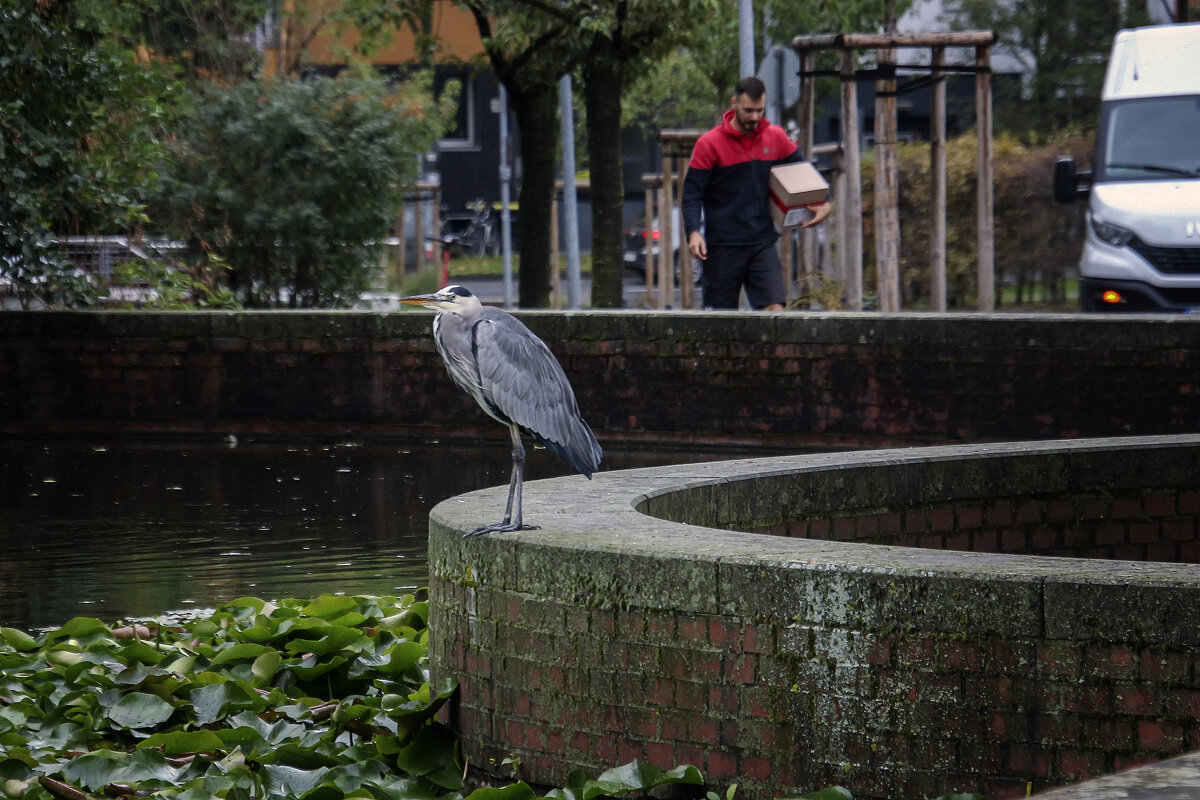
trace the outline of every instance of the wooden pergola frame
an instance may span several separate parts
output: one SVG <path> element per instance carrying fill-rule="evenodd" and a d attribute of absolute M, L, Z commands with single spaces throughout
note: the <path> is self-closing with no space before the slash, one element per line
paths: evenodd
<path fill-rule="evenodd" d="M 994 170 L 993 159 L 990 49 L 996 38 L 992 30 L 916 34 L 825 34 L 794 37 L 792 45 L 800 57 L 802 74 L 812 76 L 815 51 L 836 50 L 841 52 L 842 163 L 845 171 L 836 216 L 839 270 L 844 280 L 848 308 L 861 311 L 863 304 L 862 270 L 861 173 L 855 52 L 872 49 L 877 50 L 875 135 L 876 163 L 874 193 L 878 310 L 899 311 L 899 247 L 897 133 L 895 60 L 897 48 L 930 48 L 933 92 L 931 114 L 932 235 L 931 240 L 932 305 L 935 310 L 946 311 L 946 106 L 944 74 L 954 68 L 945 65 L 946 47 L 972 47 L 975 51 L 976 98 L 977 166 L 978 309 L 989 312 L 995 307 L 993 193 Z M 801 146 L 806 153 L 813 153 L 814 94 L 811 80 L 803 80 L 800 102 Z"/>

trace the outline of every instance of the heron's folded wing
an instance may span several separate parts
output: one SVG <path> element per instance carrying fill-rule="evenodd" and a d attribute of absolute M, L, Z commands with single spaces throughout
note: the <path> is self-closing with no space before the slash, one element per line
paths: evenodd
<path fill-rule="evenodd" d="M 547 346 L 516 318 L 497 310 L 486 315 L 474 325 L 474 343 L 481 386 L 489 401 L 515 423 L 539 437 L 581 473 L 589 476 L 598 467 L 601 451 L 590 429 L 581 417 L 573 391 L 563 370 Z"/>

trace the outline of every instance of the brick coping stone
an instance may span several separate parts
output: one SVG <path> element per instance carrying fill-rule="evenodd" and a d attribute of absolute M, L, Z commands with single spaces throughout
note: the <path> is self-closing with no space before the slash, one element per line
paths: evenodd
<path fill-rule="evenodd" d="M 615 701 L 608 729 L 624 741 L 611 752 L 681 760 L 728 744 L 741 797 L 770 797 L 775 790 L 843 783 L 859 797 L 913 796 L 970 788 L 998 798 L 1019 796 L 1178 755 L 1194 740 L 1192 714 L 1173 708 L 1196 694 L 1190 671 L 1155 685 L 1149 667 L 1161 652 L 1200 660 L 1200 614 L 1179 612 L 1200 606 L 1200 572 L 1193 564 L 928 549 L 745 533 L 786 523 L 798 515 L 946 505 L 999 493 L 1008 496 L 1099 496 L 1108 491 L 1187 495 L 1190 516 L 1200 469 L 1200 434 L 965 445 L 757 458 L 610 472 L 530 482 L 525 487 L 525 521 L 542 529 L 464 539 L 462 532 L 502 516 L 506 485 L 444 500 L 430 514 L 431 660 L 434 675 L 463 681 L 457 721 L 476 764 L 507 754 L 520 755 L 533 780 L 551 783 L 564 775 L 569 736 L 582 730 L 586 711 Z M 660 719 L 687 690 L 665 668 L 650 677 L 646 697 L 596 695 L 588 679 L 563 673 L 597 674 L 605 649 L 621 642 L 633 616 L 645 641 L 666 630 L 664 647 L 686 648 L 685 632 L 710 631 L 695 653 L 728 647 L 707 669 L 708 700 L 697 701 L 699 716 L 668 728 Z M 885 704 L 911 701 L 941 714 L 978 713 L 980 720 L 958 720 L 964 739 L 924 739 L 883 771 L 868 763 L 892 736 L 930 737 L 922 725 L 903 729 L 909 711 Z M 776 753 L 759 741 L 707 741 L 706 717 L 721 723 L 714 686 L 761 692 L 719 710 L 743 721 L 771 721 L 773 739 L 794 752 Z M 800 691 L 842 699 L 840 732 L 827 711 L 802 721 L 807 731 L 785 730 Z M 869 683 L 875 710 L 892 721 L 884 731 L 861 731 L 873 718 L 846 708 Z M 901 673 L 911 693 L 889 697 L 878 688 Z M 1102 685 L 1098 702 L 1081 689 L 1093 668 Z M 808 754 L 795 749 L 817 726 L 824 740 Z M 1032 739 L 1020 730 L 1050 721 L 1059 727 Z M 643 725 L 611 721 L 635 706 Z M 1143 679 L 1166 709 L 1144 705 Z M 837 683 L 838 663 L 860 675 L 848 684 Z M 945 747 L 905 776 L 905 762 Z M 991 762 L 974 752 L 993 746 L 1005 755 Z M 1102 723 L 1109 743 L 1085 741 Z M 603 750 L 603 726 L 585 741 Z M 775 685 L 782 674 L 810 688 Z M 553 726 L 579 712 L 577 727 Z M 1019 700 L 1007 696 L 1013 684 L 1028 693 Z M 1000 689 L 976 696 L 992 678 Z M 648 663 L 658 665 L 671 657 L 655 652 Z M 869 758 L 853 749 L 874 741 Z M 943 660 L 922 666 L 922 652 Z M 752 670 L 735 659 L 760 658 Z"/>

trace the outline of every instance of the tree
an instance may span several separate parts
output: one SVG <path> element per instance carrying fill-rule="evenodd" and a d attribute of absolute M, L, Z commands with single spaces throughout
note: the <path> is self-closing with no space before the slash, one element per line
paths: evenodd
<path fill-rule="evenodd" d="M 997 126 L 1030 137 L 1043 137 L 1069 126 L 1079 129 L 1094 128 L 1098 115 L 1100 88 L 1113 35 L 1121 28 L 1147 23 L 1144 4 L 1111 0 L 1089 3 L 1074 3 L 1063 0 L 950 0 L 946 5 L 946 12 L 956 27 L 992 29 L 997 33 L 1000 48 L 1023 64 L 1026 71 L 1026 84 L 1021 97 L 999 106 Z"/>
<path fill-rule="evenodd" d="M 260 51 L 254 46 L 253 33 L 267 16 L 271 5 L 269 0 L 126 0 L 125 6 L 136 13 L 135 33 L 148 52 L 179 66 L 190 81 L 209 81 L 228 83 L 252 78 L 263 66 Z"/>
<path fill-rule="evenodd" d="M 144 218 L 142 197 L 157 177 L 143 166 L 160 160 L 175 87 L 159 65 L 138 60 L 134 50 L 121 40 L 120 22 L 107 2 L 0 0 L 0 162 L 4 166 L 0 187 L 0 275 L 8 280 L 25 306 L 36 299 L 51 305 L 88 303 L 95 301 L 95 287 L 73 271 L 57 244 L 60 237 L 81 232 L 115 234 L 135 229 Z"/>
<path fill-rule="evenodd" d="M 528 308 L 549 306 L 551 246 L 550 219 L 554 198 L 559 134 L 557 111 L 559 78 L 569 72 L 578 58 L 578 26 L 556 6 L 532 6 L 517 0 L 465 0 L 464 5 L 472 12 L 493 70 L 507 91 L 517 122 L 523 171 L 519 196 L 518 234 L 521 244 L 519 305 Z"/>
<path fill-rule="evenodd" d="M 668 54 L 687 35 L 669 22 L 679 19 L 704 19 L 715 10 L 715 0 L 661 0 L 646 4 L 621 0 L 609 0 L 605 3 L 586 3 L 570 7 L 578 20 L 588 46 L 581 63 L 584 83 L 589 166 L 591 174 L 593 244 L 592 251 L 592 304 L 598 307 L 619 307 L 623 305 L 622 270 L 624 195 L 621 146 L 622 96 L 638 72 Z"/>
<path fill-rule="evenodd" d="M 442 131 L 453 97 L 445 98 L 442 108 L 432 106 L 428 76 L 396 92 L 377 76 L 351 74 L 338 79 L 320 78 L 241 84 L 230 89 L 211 88 L 204 93 L 196 113 L 174 143 L 160 202 L 168 231 L 187 242 L 191 257 L 202 264 L 213 257 L 229 267 L 231 286 L 245 306 L 333 307 L 352 304 L 368 285 L 370 263 L 378 263 L 378 241 L 386 234 L 401 200 L 399 187 L 413 179 L 418 154 L 427 150 Z"/>

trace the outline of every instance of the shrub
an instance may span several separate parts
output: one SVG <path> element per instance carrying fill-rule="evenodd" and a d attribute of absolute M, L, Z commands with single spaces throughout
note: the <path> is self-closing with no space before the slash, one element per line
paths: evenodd
<path fill-rule="evenodd" d="M 403 183 L 414 178 L 419 154 L 427 151 L 442 129 L 444 115 L 433 103 L 425 78 L 393 92 L 381 77 L 353 75 L 335 79 L 287 80 L 208 89 L 198 99 L 195 115 L 173 146 L 173 162 L 166 168 L 159 205 L 169 232 L 187 243 L 193 264 L 217 256 L 229 268 L 229 284 L 245 306 L 331 307 L 351 305 L 369 284 L 372 265 L 378 264 L 378 243 L 394 220 Z"/>
<path fill-rule="evenodd" d="M 1091 138 L 1076 134 L 1064 134 L 1044 144 L 1026 145 L 1003 133 L 994 142 L 994 186 L 995 266 L 997 287 L 1008 283 L 1018 287 L 1018 303 L 1024 289 L 1040 278 L 1059 300 L 1065 300 L 1065 278 L 1073 271 L 1082 243 L 1082 208 L 1055 204 L 1052 194 L 1053 166 L 1058 156 L 1069 154 L 1086 163 L 1091 157 Z M 949 307 L 975 307 L 977 296 L 977 268 L 976 161 L 977 143 L 974 134 L 950 140 L 947 145 L 947 291 Z M 899 146 L 900 275 L 902 303 L 909 305 L 927 301 L 930 296 L 931 200 L 931 171 L 929 145 L 921 142 Z M 863 177 L 865 288 L 874 288 L 873 196 L 874 164 L 864 162 Z"/>

